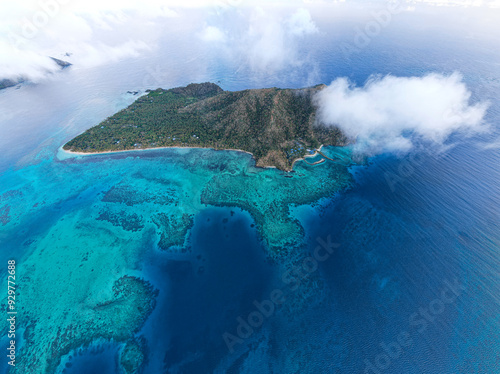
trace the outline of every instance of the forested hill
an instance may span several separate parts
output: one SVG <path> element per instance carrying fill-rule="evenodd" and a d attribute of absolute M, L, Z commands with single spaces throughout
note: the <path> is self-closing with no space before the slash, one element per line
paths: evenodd
<path fill-rule="evenodd" d="M 137 99 L 134 103 L 78 136 L 63 146 L 65 150 L 76 152 L 97 152 L 164 147 L 208 147 L 216 149 L 239 149 L 252 153 L 256 160 L 257 166 L 274 166 L 282 170 L 290 170 L 294 160 L 307 154 L 309 149 L 315 149 L 322 145 L 345 145 L 348 139 L 336 128 L 318 124 L 315 118 L 316 109 L 313 100 L 313 95 L 325 85 L 301 89 L 281 89 L 277 88 L 253 89 L 233 92 L 224 90 L 212 83 L 201 83 L 166 90 L 157 89 Z"/>

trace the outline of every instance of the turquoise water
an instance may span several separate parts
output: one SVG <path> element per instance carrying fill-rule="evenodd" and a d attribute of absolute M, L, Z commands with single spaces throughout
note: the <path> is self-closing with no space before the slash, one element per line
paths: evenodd
<path fill-rule="evenodd" d="M 19 278 L 19 329 L 25 336 L 17 372 L 43 373 L 46 362 L 58 373 L 117 373 L 124 346 L 139 347 L 144 356 L 127 356 L 143 366 L 143 373 L 499 373 L 500 322 L 499 317 L 500 171 L 498 140 L 500 74 L 494 49 L 442 39 L 431 45 L 422 42 L 429 36 L 400 34 L 396 28 L 345 63 L 330 33 L 313 48 L 320 81 L 327 83 L 338 76 L 348 76 L 360 84 L 371 74 L 420 75 L 429 71 L 449 72 L 459 69 L 473 93 L 473 99 L 491 100 L 487 118 L 493 131 L 473 138 L 453 137 L 454 146 L 442 154 L 419 150 L 406 159 L 384 154 L 369 159 L 367 164 L 353 156 L 348 148 L 324 150 L 341 161 L 311 166 L 299 162 L 290 176 L 273 169 L 256 169 L 250 154 L 204 150 L 161 150 L 66 158 L 58 149 L 67 140 L 135 99 L 124 91 L 141 86 L 149 56 L 86 72 L 70 72 L 62 79 L 0 92 L 0 101 L 23 126 L 4 131 L 13 119 L 4 119 L 2 144 L 9 144 L 1 162 L 0 189 L 1 261 L 16 258 Z M 238 75 L 222 61 L 217 69 L 209 71 L 198 80 L 222 81 L 224 90 L 264 86 L 298 87 L 306 84 L 309 74 L 286 77 Z M 197 64 L 174 68 L 179 70 L 159 86 L 169 87 L 190 82 Z M 271 311 L 262 308 L 278 291 L 284 300 Z M 255 326 L 239 327 L 253 315 Z M 25 98 L 32 98 L 32 108 L 25 110 Z M 397 183 L 388 183 L 388 176 L 398 176 Z M 255 312 L 266 314 L 261 322 Z M 415 45 L 427 53 L 415 53 Z"/>
<path fill-rule="evenodd" d="M 299 221 L 289 216 L 289 205 L 316 202 L 319 196 L 328 197 L 349 185 L 349 149 L 325 149 L 333 157 L 337 152 L 339 161 L 326 168 L 297 165 L 295 174 L 289 175 L 275 169 L 257 169 L 250 155 L 238 152 L 203 150 L 170 149 L 78 157 L 69 157 L 61 152 L 54 159 L 5 173 L 3 231 L 7 237 L 4 256 L 11 258 L 13 252 L 18 265 L 18 276 L 25 281 L 19 285 L 20 305 L 39 305 L 36 309 L 26 308 L 17 316 L 24 326 L 31 326 L 30 345 L 44 341 L 48 345 L 67 329 L 71 329 L 70 338 L 54 346 L 57 351 L 67 352 L 100 337 L 111 322 L 87 327 L 95 319 L 115 319 L 120 300 L 112 297 L 113 282 L 127 275 L 148 279 L 162 295 L 169 294 L 170 305 L 157 308 L 168 308 L 161 320 L 163 325 L 182 316 L 185 322 L 176 321 L 173 325 L 182 330 L 201 318 L 193 314 L 189 320 L 183 309 L 189 307 L 183 298 L 194 299 L 193 310 L 208 310 L 200 304 L 205 297 L 207 305 L 235 305 L 235 310 L 243 308 L 263 291 L 240 294 L 243 287 L 255 288 L 254 279 L 259 277 L 259 288 L 266 289 L 269 285 L 262 267 L 266 265 L 266 255 L 279 258 L 303 242 L 303 228 Z M 141 326 L 129 325 L 149 317 L 133 310 L 124 319 L 116 322 L 106 334 L 119 342 L 128 340 Z M 203 279 L 187 279 L 182 281 L 186 289 L 178 302 L 174 293 L 183 286 L 162 285 L 162 277 L 171 278 L 174 284 L 192 273 L 202 278 L 204 273 L 218 275 L 226 268 L 231 270 L 226 279 L 217 276 L 211 281 L 216 283 L 203 292 Z M 31 367 L 52 359 L 35 349 L 24 353 L 23 358 Z M 181 332 L 172 331 L 171 343 L 180 350 L 183 344 L 175 342 Z M 152 274 L 158 273 L 158 263 L 165 263 L 166 271 L 149 279 Z M 195 252 L 201 257 L 194 261 L 197 268 L 191 269 Z M 258 257 L 252 260 L 252 252 L 260 248 Z M 258 223 L 242 209 L 254 213 Z M 247 264 L 239 270 L 234 269 L 242 261 Z M 102 309 L 103 305 L 117 305 L 116 308 Z M 123 335 L 123 330 L 128 328 L 131 333 Z M 209 206 L 229 206 L 215 209 Z M 224 295 L 219 301 L 218 292 Z M 151 268 L 150 260 L 157 266 Z"/>

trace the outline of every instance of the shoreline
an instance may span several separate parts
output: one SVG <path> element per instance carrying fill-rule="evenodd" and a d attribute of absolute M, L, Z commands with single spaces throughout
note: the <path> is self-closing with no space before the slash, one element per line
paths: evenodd
<path fill-rule="evenodd" d="M 158 147 L 150 148 L 133 149 L 125 150 L 108 151 L 94 152 L 78 152 L 70 151 L 63 149 L 64 144 L 57 151 L 63 152 L 69 155 L 82 156 L 87 156 L 105 154 L 111 154 L 128 152 L 145 151 L 157 150 L 168 149 L 210 149 L 216 151 L 229 151 L 242 152 L 251 155 L 254 160 L 256 160 L 254 156 L 251 152 L 239 149 L 217 149 L 210 147 L 177 146 Z M 284 170 L 285 172 L 289 172 L 293 171 L 293 167 L 297 161 L 302 161 L 306 158 L 316 157 L 321 151 L 323 145 L 319 145 L 321 146 L 315 150 L 314 154 L 308 154 L 294 160 L 290 170 Z M 278 169 L 274 166 L 257 166 L 257 162 L 255 167 L 262 168 L 273 168 Z"/>
<path fill-rule="evenodd" d="M 319 148 L 314 150 L 316 151 L 312 154 L 304 155 L 303 157 L 296 159 L 292 162 L 292 171 L 294 166 L 297 161 L 305 161 L 306 158 L 310 158 L 315 157 L 320 153 L 323 146 L 323 144 L 321 144 Z"/>

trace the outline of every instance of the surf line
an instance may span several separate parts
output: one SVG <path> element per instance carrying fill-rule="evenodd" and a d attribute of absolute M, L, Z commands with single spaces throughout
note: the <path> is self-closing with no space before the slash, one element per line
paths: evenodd
<path fill-rule="evenodd" d="M 336 160 L 331 158 L 327 156 L 319 150 L 317 150 L 317 153 L 329 160 L 333 161 L 336 162 L 334 161 L 339 161 L 338 159 Z"/>
<path fill-rule="evenodd" d="M 324 158 L 321 159 L 313 163 L 308 162 L 304 157 L 303 161 L 308 164 L 312 166 L 320 164 L 326 161 L 325 159 L 327 159 L 331 161 L 336 162 L 341 161 L 338 159 L 333 159 L 327 156 L 318 149 L 317 151 L 316 149 L 316 153 L 324 157 Z"/>
<path fill-rule="evenodd" d="M 321 159 L 313 163 L 311 163 L 307 161 L 304 159 L 303 161 L 307 164 L 313 166 L 319 164 L 320 164 L 326 161 L 324 158 L 322 159 Z"/>

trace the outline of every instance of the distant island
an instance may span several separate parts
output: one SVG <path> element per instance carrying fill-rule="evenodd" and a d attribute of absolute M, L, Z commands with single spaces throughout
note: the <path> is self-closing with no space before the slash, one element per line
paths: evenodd
<path fill-rule="evenodd" d="M 314 94 L 327 86 L 323 85 L 300 89 L 281 89 L 277 88 L 253 89 L 232 92 L 222 90 L 218 85 L 211 83 L 202 83 L 169 89 L 156 89 L 137 99 L 134 103 L 81 134 L 64 145 L 63 149 L 70 152 L 85 153 L 108 152 L 166 147 L 187 147 L 210 148 L 221 150 L 238 150 L 251 153 L 256 160 L 256 165 L 260 167 L 273 167 L 287 171 L 292 169 L 294 161 L 314 152 L 322 145 L 346 145 L 349 139 L 337 128 L 320 124 L 316 117 L 316 107 L 313 100 Z"/>
<path fill-rule="evenodd" d="M 26 80 L 23 76 L 12 79 L 0 79 L 0 90 L 18 85 L 27 81 Z M 52 57 L 48 56 L 62 69 L 64 69 L 72 65 L 71 63 Z"/>

